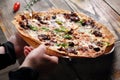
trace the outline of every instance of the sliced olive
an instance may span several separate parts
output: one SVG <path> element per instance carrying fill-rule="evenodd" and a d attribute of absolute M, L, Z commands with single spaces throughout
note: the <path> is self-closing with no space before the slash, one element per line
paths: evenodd
<path fill-rule="evenodd" d="M 74 43 L 72 42 L 68 42 L 68 44 L 69 46 L 74 47 Z"/>
<path fill-rule="evenodd" d="M 53 18 L 51 19 L 56 19 L 56 15 L 55 15 L 51 17 Z"/>
<path fill-rule="evenodd" d="M 41 40 L 50 40 L 50 36 L 45 34 L 40 34 L 42 35 L 38 35 L 38 38 Z"/>
<path fill-rule="evenodd" d="M 100 50 L 100 48 L 98 47 L 93 49 L 97 52 L 101 51 Z"/>
<path fill-rule="evenodd" d="M 92 33 L 97 37 L 102 37 L 102 33 L 100 31 L 96 31 L 96 30 Z"/>

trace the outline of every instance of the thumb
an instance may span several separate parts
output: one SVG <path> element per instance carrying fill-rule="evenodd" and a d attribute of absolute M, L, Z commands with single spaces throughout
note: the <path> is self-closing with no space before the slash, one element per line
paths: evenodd
<path fill-rule="evenodd" d="M 38 46 L 35 50 L 36 52 L 41 53 L 45 53 L 46 48 L 45 45 L 42 44 Z"/>

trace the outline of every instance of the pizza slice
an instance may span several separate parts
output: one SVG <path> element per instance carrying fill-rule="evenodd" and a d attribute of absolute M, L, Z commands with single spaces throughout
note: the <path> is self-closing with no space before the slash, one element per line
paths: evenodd
<path fill-rule="evenodd" d="M 59 56 L 76 57 L 82 57 L 93 58 L 97 57 L 101 55 L 104 55 L 110 51 L 113 47 L 115 40 L 115 39 L 112 33 L 103 25 L 99 23 L 87 16 L 83 14 L 60 9 L 51 9 L 47 11 L 35 12 L 32 13 L 28 12 L 16 15 L 15 17 L 15 21 L 14 19 L 13 22 L 16 28 L 23 39 L 29 44 L 34 47 L 36 47 L 42 44 L 46 45 L 48 53 L 51 55 Z"/>

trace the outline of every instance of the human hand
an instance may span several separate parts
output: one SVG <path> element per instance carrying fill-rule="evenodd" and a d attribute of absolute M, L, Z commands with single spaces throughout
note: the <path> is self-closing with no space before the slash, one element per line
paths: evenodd
<path fill-rule="evenodd" d="M 44 73 L 45 75 L 50 73 L 49 72 L 53 71 L 53 69 L 54 69 L 56 64 L 58 64 L 58 58 L 54 56 L 50 56 L 46 54 L 46 47 L 44 45 L 40 45 L 40 46 L 31 51 L 31 48 L 27 49 L 25 52 L 28 54 L 25 59 L 23 63 L 20 67 L 29 67 L 33 69 L 35 69 L 39 71 L 41 71 L 39 72 L 43 75 Z M 29 54 L 27 53 L 30 52 Z M 27 51 L 29 52 L 26 52 Z"/>
<path fill-rule="evenodd" d="M 27 56 L 34 48 L 31 46 L 25 46 L 24 49 L 24 55 Z"/>
<path fill-rule="evenodd" d="M 14 45 L 16 56 L 18 58 L 24 55 L 24 46 L 28 44 L 20 37 L 18 33 L 16 33 L 16 34 L 11 36 L 8 41 L 12 42 Z"/>

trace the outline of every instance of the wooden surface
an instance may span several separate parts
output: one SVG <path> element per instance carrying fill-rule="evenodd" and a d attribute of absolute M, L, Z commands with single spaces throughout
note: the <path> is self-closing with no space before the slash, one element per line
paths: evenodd
<path fill-rule="evenodd" d="M 46 10 L 53 7 L 56 8 L 60 8 L 72 11 L 81 12 L 87 15 L 88 15 L 93 18 L 99 22 L 103 24 L 113 33 L 116 38 L 117 42 L 118 41 L 120 40 L 120 8 L 120 0 L 40 0 L 40 1 L 33 5 L 31 8 L 34 11 L 41 11 Z M 11 22 L 16 14 L 25 10 L 25 6 L 31 1 L 29 0 L 0 0 L 0 25 L 6 38 L 7 39 L 16 32 L 16 30 Z M 117 47 L 115 49 L 115 54 L 114 71 L 114 80 L 120 80 L 120 43 L 117 43 L 116 45 Z M 19 1 L 21 4 L 20 10 L 16 13 L 13 13 L 13 4 L 17 1 Z M 68 76 L 72 74 L 69 69 L 64 71 L 68 71 L 68 74 L 65 75 Z M 65 65 L 64 67 L 66 67 Z"/>

